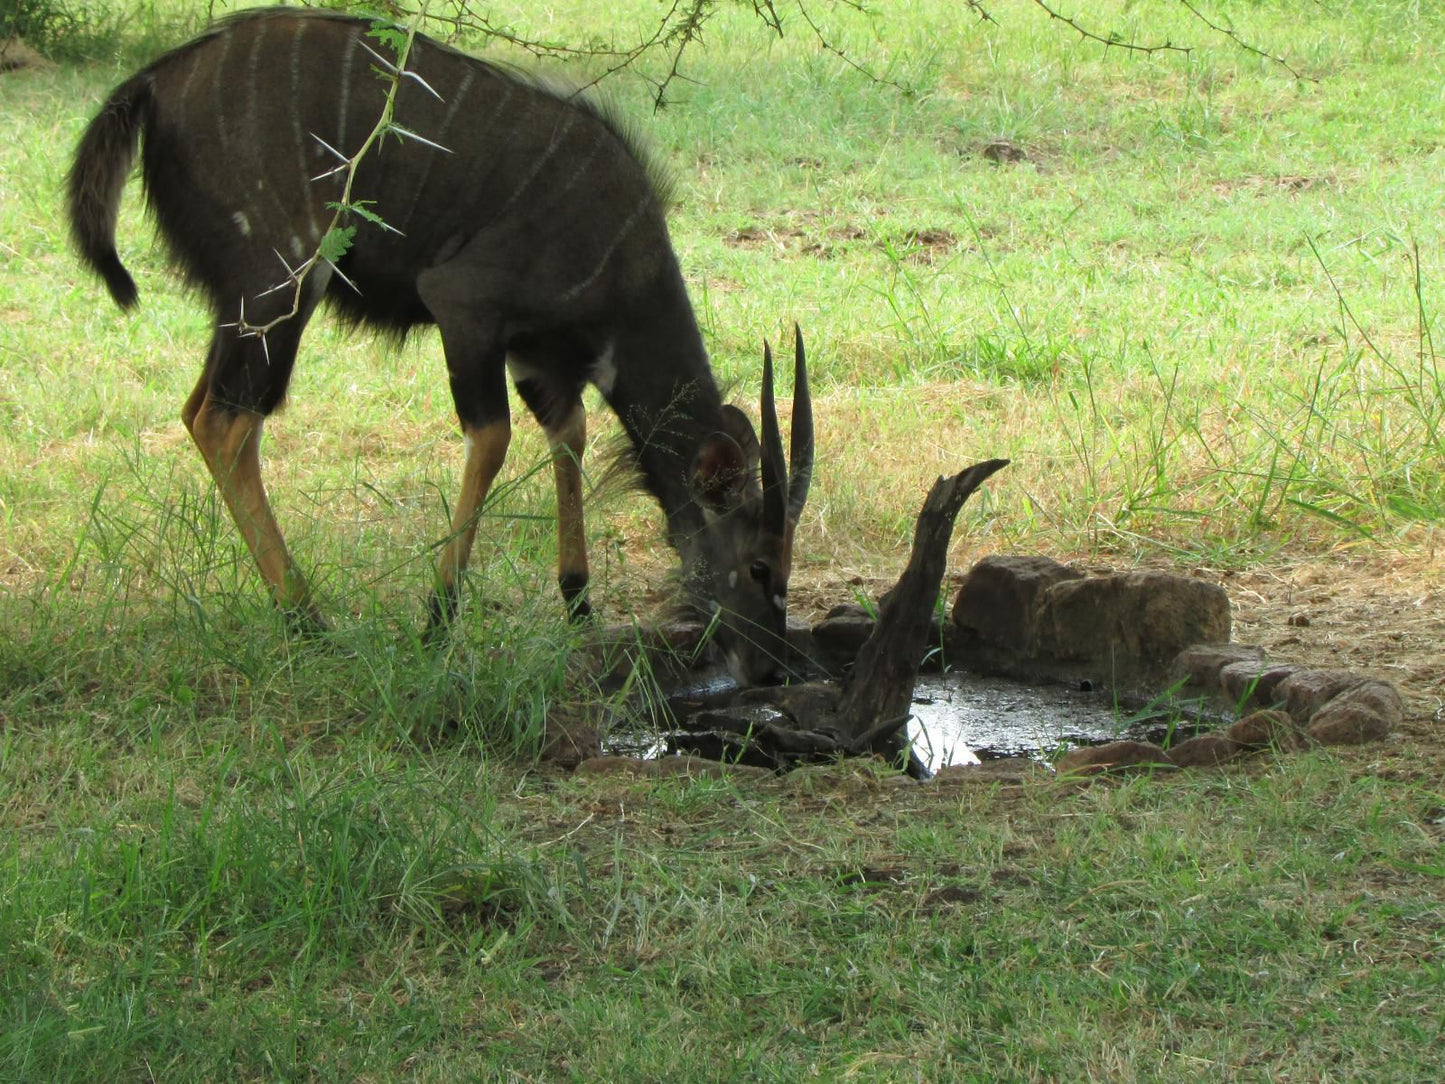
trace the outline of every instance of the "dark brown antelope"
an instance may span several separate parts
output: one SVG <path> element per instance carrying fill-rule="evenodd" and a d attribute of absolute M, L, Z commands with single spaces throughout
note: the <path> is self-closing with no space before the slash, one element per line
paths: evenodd
<path fill-rule="evenodd" d="M 234 16 L 152 63 L 116 88 L 83 135 L 67 182 L 74 243 L 123 310 L 137 302 L 137 290 L 115 249 L 114 232 L 122 191 L 141 136 L 145 196 L 176 265 L 213 306 L 214 328 L 207 361 L 181 415 L 277 603 L 306 624 L 321 623 L 308 583 L 287 550 L 262 483 L 258 450 L 265 420 L 283 401 L 302 330 L 323 298 L 349 319 L 403 335 L 416 324 L 437 324 L 466 449 L 461 491 L 440 560 L 430 630 L 449 624 L 487 491 L 502 465 L 510 437 L 507 373 L 552 443 L 558 504 L 559 582 L 571 614 L 588 613 L 580 462 L 586 438 L 582 388 L 594 384 L 621 420 L 643 482 L 665 512 L 669 540 L 681 556 L 687 598 L 718 618 L 717 637 L 735 677 L 744 684 L 775 677 L 784 653 L 785 611 L 794 531 L 812 475 L 812 427 L 802 341 L 798 335 L 790 475 L 774 410 L 771 359 L 765 348 L 761 442 L 741 410 L 722 404 L 665 224 L 665 189 L 621 124 L 606 110 L 417 36 L 395 97 L 395 122 L 428 140 L 389 140 L 361 157 L 351 194 L 390 228 L 360 222 L 352 247 L 333 263 L 318 262 L 297 288 L 290 271 L 317 250 L 342 190 L 335 157 L 353 155 L 377 123 L 390 83 L 375 78 L 366 20 L 274 9 Z"/>

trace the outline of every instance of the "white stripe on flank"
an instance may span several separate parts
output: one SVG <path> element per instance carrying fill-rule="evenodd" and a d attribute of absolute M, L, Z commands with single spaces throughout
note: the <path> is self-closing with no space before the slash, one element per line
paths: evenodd
<path fill-rule="evenodd" d="M 435 136 L 435 141 L 443 146 L 447 145 L 445 137 L 475 77 L 476 69 L 469 66 L 455 92 Z M 412 218 L 416 211 L 431 171 L 442 152 L 433 150 L 427 157 L 420 177 L 405 215 L 399 227 L 403 233 L 407 231 Z"/>
<path fill-rule="evenodd" d="M 256 32 L 247 62 L 247 117 L 250 123 L 252 138 L 251 152 L 255 158 L 259 175 L 265 172 L 261 157 L 259 135 L 257 122 L 259 86 L 258 76 L 261 50 L 269 27 L 269 20 L 259 20 L 256 25 Z"/>
<path fill-rule="evenodd" d="M 356 56 L 356 47 L 360 34 L 360 29 L 353 27 L 347 35 L 342 65 L 337 132 L 334 144 L 343 154 L 347 151 L 344 145 L 348 115 L 352 69 Z"/>
<path fill-rule="evenodd" d="M 270 20 L 259 20 L 256 25 L 257 31 L 247 59 L 246 71 L 247 81 L 246 136 L 254 164 L 254 175 L 258 178 L 257 191 L 271 203 L 273 218 L 259 206 L 253 205 L 258 218 L 257 224 L 265 237 L 275 238 L 277 232 L 284 229 L 290 217 L 274 185 L 265 184 L 264 179 L 269 177 L 267 158 L 263 148 L 264 135 L 258 120 L 261 89 L 260 64 L 266 37 L 271 25 Z"/>
<path fill-rule="evenodd" d="M 653 194 L 648 192 L 618 230 L 616 235 L 604 252 L 595 270 L 585 279 L 559 296 L 559 301 L 564 303 L 575 299 L 595 282 L 602 274 L 608 262 L 627 235 L 634 227 L 653 201 Z"/>
<path fill-rule="evenodd" d="M 568 179 L 554 196 L 561 196 L 571 189 L 581 178 L 594 161 L 609 136 L 604 128 L 599 128 L 596 132 L 596 136 L 591 149 L 579 163 Z"/>
<path fill-rule="evenodd" d="M 301 123 L 300 94 L 301 44 L 306 30 L 310 24 L 304 20 L 298 20 L 293 38 L 290 61 L 291 87 L 290 99 L 292 130 L 298 165 L 297 181 L 300 187 L 300 205 L 304 207 L 309 229 L 314 233 L 317 227 L 314 208 L 310 196 L 310 172 L 306 160 L 306 148 L 309 142 L 304 136 Z"/>
<path fill-rule="evenodd" d="M 555 127 L 550 143 L 543 154 L 533 166 L 517 188 L 496 213 L 498 217 L 503 216 L 536 179 L 546 164 L 557 151 L 562 141 L 575 123 L 579 113 L 574 109 L 568 111 L 564 122 Z"/>
<path fill-rule="evenodd" d="M 214 66 L 212 82 L 212 99 L 214 106 L 219 142 L 223 158 L 227 157 L 229 143 L 225 113 L 222 107 L 223 98 L 221 93 L 225 64 L 235 36 L 234 31 L 221 35 L 221 54 Z"/>
<path fill-rule="evenodd" d="M 475 68 L 469 66 L 450 103 L 437 132 L 436 141 L 444 145 L 446 136 L 453 121 L 475 78 Z"/>
<path fill-rule="evenodd" d="M 181 85 L 177 101 L 183 105 L 190 103 L 190 88 L 201 66 L 196 54 L 192 54 L 190 68 Z"/>

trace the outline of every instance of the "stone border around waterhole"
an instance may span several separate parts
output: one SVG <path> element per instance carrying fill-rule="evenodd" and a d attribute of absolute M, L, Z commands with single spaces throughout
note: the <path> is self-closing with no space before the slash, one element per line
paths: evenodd
<path fill-rule="evenodd" d="M 1091 575 L 1044 557 L 993 555 L 977 561 L 960 584 L 948 621 L 939 621 L 930 643 L 942 646 L 941 659 L 955 670 L 1029 683 L 1064 683 L 1149 696 L 1167 690 L 1175 699 L 1240 717 L 1226 728 L 1195 735 L 1169 747 L 1136 740 L 1072 748 L 1053 766 L 1058 774 L 1080 776 L 1132 770 L 1214 767 L 1265 750 L 1288 752 L 1319 745 L 1361 744 L 1385 739 L 1401 722 L 1404 702 L 1391 681 L 1352 672 L 1270 661 L 1262 647 L 1231 642 L 1231 607 L 1224 588 L 1202 579 L 1155 571 Z M 799 658 L 814 660 L 827 677 L 843 673 L 875 627 L 869 608 L 845 603 L 811 626 L 790 624 L 790 641 Z M 727 766 L 696 757 L 639 758 L 593 755 L 563 734 L 552 743 L 551 754 L 584 775 L 695 776 L 727 771 L 768 772 Z M 701 627 L 675 624 L 656 630 L 645 648 L 652 671 L 680 678 L 687 673 L 678 660 L 696 657 Z M 986 761 L 983 765 L 944 767 L 934 778 L 996 777 L 1003 764 Z"/>

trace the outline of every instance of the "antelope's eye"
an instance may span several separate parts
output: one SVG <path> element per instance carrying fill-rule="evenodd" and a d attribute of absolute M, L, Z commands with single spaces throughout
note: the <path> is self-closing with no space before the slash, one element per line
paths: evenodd
<path fill-rule="evenodd" d="M 750 572 L 751 578 L 756 582 L 761 583 L 765 583 L 769 580 L 770 572 L 768 565 L 764 562 L 760 560 L 752 563 L 750 567 Z"/>

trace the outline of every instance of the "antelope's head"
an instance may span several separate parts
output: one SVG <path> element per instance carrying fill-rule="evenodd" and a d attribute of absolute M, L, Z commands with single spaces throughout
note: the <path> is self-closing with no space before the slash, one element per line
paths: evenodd
<path fill-rule="evenodd" d="M 761 441 L 742 411 L 730 405 L 723 408 L 724 429 L 703 439 L 692 465 L 692 493 L 703 514 L 702 528 L 682 546 L 689 601 L 706 618 L 717 622 L 715 637 L 733 677 L 742 685 L 779 682 L 785 670 L 787 597 L 796 527 L 807 497 L 812 473 L 814 446 L 812 416 L 802 335 L 795 327 L 795 387 L 789 458 L 785 458 L 774 399 L 772 354 L 765 342 L 761 407 Z"/>

